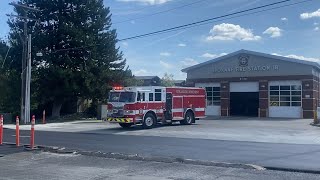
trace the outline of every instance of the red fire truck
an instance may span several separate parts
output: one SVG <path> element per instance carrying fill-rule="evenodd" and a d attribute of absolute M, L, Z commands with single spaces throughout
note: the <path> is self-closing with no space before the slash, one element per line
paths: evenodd
<path fill-rule="evenodd" d="M 107 116 L 106 120 L 112 123 L 118 123 L 122 127 L 127 128 L 133 125 L 140 124 L 145 128 L 153 128 L 158 122 L 171 124 L 174 121 L 180 121 L 180 123 L 188 125 L 194 123 L 196 119 L 205 118 L 205 112 L 206 103 L 205 96 L 205 90 L 201 88 L 183 87 L 173 87 L 151 86 L 146 86 L 142 87 L 115 87 L 110 93 L 107 108 Z"/>

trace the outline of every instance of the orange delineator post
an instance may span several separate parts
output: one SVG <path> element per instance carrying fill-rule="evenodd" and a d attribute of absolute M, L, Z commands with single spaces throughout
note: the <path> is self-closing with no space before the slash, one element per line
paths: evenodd
<path fill-rule="evenodd" d="M 16 116 L 16 145 L 17 147 L 20 146 L 20 139 L 19 124 L 19 116 Z"/>
<path fill-rule="evenodd" d="M 0 115 L 0 145 L 4 144 L 3 143 L 3 115 Z"/>
<path fill-rule="evenodd" d="M 34 136 L 35 132 L 35 128 L 34 130 L 35 122 L 35 115 L 32 116 L 31 124 L 31 128 L 30 143 L 30 149 L 34 149 L 34 145 L 35 143 L 34 144 L 35 140 L 34 142 L 35 134 Z"/>

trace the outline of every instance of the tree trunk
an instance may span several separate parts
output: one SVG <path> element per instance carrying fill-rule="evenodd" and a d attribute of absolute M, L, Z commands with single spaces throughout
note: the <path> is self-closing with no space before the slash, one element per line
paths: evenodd
<path fill-rule="evenodd" d="M 60 117 L 60 113 L 63 102 L 63 100 L 61 99 L 55 99 L 53 103 L 52 112 L 52 118 L 58 118 Z"/>

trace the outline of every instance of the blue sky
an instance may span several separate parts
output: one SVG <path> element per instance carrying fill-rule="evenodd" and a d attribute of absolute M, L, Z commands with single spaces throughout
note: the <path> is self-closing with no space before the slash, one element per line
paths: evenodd
<path fill-rule="evenodd" d="M 296 5 L 251 15 L 215 22 L 189 29 L 182 30 L 140 39 L 126 41 L 118 44 L 123 52 L 128 64 L 135 75 L 157 75 L 162 77 L 165 72 L 173 74 L 176 79 L 183 79 L 187 76 L 180 70 L 185 67 L 206 61 L 224 54 L 233 52 L 240 49 L 244 49 L 316 61 L 320 60 L 320 0 L 312 0 L 312 1 Z M 125 38 L 192 22 L 246 9 L 277 1 L 280 0 L 270 0 L 266 1 L 260 0 L 178 0 L 104 0 L 105 5 L 110 7 L 112 14 L 113 28 L 117 29 L 119 39 Z M 0 5 L 0 24 L 2 28 L 0 30 L 0 37 L 4 39 L 8 31 L 8 27 L 6 23 L 7 18 L 4 14 L 12 12 L 12 8 L 7 4 L 12 0 L 1 0 Z M 176 9 L 168 12 L 155 15 L 149 15 L 154 13 L 168 10 L 188 4 L 198 2 L 191 5 Z M 298 2 L 303 0 L 293 0 L 293 2 Z"/>

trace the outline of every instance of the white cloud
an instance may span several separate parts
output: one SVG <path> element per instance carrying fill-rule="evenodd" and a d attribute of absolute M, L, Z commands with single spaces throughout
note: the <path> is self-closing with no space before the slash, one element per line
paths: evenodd
<path fill-rule="evenodd" d="M 259 36 L 255 36 L 252 31 L 252 30 L 243 28 L 239 25 L 225 23 L 221 23 L 223 24 L 215 25 L 210 31 L 210 35 L 205 39 L 208 41 L 221 40 L 226 41 L 226 40 L 230 41 L 230 40 L 249 41 L 256 41 L 261 39 L 261 37 Z"/>
<path fill-rule="evenodd" d="M 207 53 L 203 53 L 205 54 L 201 55 L 201 57 L 208 58 L 214 58 L 218 56 L 215 54 Z"/>
<path fill-rule="evenodd" d="M 319 27 L 315 27 L 314 30 L 315 31 L 319 31 Z"/>
<path fill-rule="evenodd" d="M 282 21 L 286 21 L 289 20 L 285 17 L 282 17 L 281 19 Z"/>
<path fill-rule="evenodd" d="M 205 53 L 201 55 L 201 57 L 206 58 L 211 58 L 211 59 L 226 55 L 227 53 L 213 54 L 209 53 Z"/>
<path fill-rule="evenodd" d="M 173 0 L 118 0 L 116 1 L 127 2 L 136 2 L 144 4 L 152 5 L 163 4 L 168 2 Z"/>
<path fill-rule="evenodd" d="M 181 80 L 185 80 L 187 75 L 187 74 L 183 72 L 182 73 L 180 68 L 177 72 L 178 72 L 180 73 L 175 73 L 174 75 L 174 79 Z"/>
<path fill-rule="evenodd" d="M 316 26 L 320 23 L 314 22 L 313 25 Z"/>
<path fill-rule="evenodd" d="M 270 27 L 264 31 L 263 34 L 269 34 L 271 38 L 274 38 L 279 37 L 283 34 L 282 33 L 283 30 L 277 27 Z"/>
<path fill-rule="evenodd" d="M 195 60 L 191 58 L 186 58 L 183 60 L 179 62 L 182 64 L 182 68 L 184 68 L 198 64 L 200 63 Z"/>
<path fill-rule="evenodd" d="M 308 13 L 308 12 L 300 14 L 300 18 L 303 19 L 308 19 L 316 17 L 320 17 L 320 9 L 319 9 L 316 11 L 312 12 Z"/>
<path fill-rule="evenodd" d="M 140 70 L 133 71 L 133 73 L 135 76 L 139 76 L 148 75 L 149 73 L 147 70 L 143 69 L 138 69 Z"/>
<path fill-rule="evenodd" d="M 161 52 L 160 55 L 163 56 L 168 56 L 166 57 L 171 56 L 171 53 L 167 52 L 166 52 Z"/>
<path fill-rule="evenodd" d="M 160 65 L 167 69 L 169 69 L 173 67 L 174 66 L 161 60 L 160 61 Z"/>
<path fill-rule="evenodd" d="M 182 43 L 179 43 L 178 46 L 181 47 L 186 47 L 186 44 Z"/>
<path fill-rule="evenodd" d="M 292 54 L 288 55 L 281 55 L 276 53 L 272 53 L 272 55 L 282 56 L 285 57 L 297 59 L 311 61 L 316 62 L 320 62 L 320 58 L 313 58 L 301 56 Z"/>
<path fill-rule="evenodd" d="M 127 47 L 129 44 L 126 42 L 122 42 L 122 45 Z"/>

